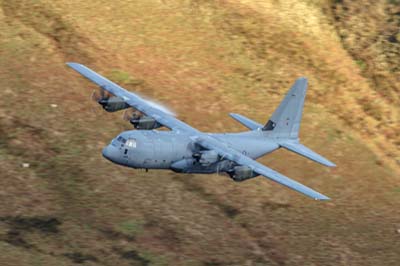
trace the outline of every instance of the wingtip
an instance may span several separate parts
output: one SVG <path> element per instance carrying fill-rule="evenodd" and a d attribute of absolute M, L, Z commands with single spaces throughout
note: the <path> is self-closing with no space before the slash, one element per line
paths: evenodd
<path fill-rule="evenodd" d="M 293 89 L 299 90 L 300 89 L 305 91 L 307 89 L 308 83 L 308 79 L 305 77 L 300 77 L 296 79 L 292 88 Z"/>
<path fill-rule="evenodd" d="M 67 62 L 66 65 L 70 67 L 81 65 L 79 63 L 73 62 Z"/>
<path fill-rule="evenodd" d="M 328 167 L 336 167 L 337 165 L 329 160 L 325 158 L 324 157 L 325 165 Z"/>
<path fill-rule="evenodd" d="M 331 168 L 338 166 L 336 164 L 326 159 L 323 160 L 325 161 L 318 162 L 328 167 L 332 167 Z"/>
<path fill-rule="evenodd" d="M 233 113 L 229 113 L 229 116 L 234 117 L 238 115 L 239 114 Z"/>
<path fill-rule="evenodd" d="M 331 200 L 331 198 L 324 196 L 323 197 L 317 198 L 315 198 L 315 200 L 320 201 L 327 201 Z"/>
<path fill-rule="evenodd" d="M 313 196 L 314 199 L 318 201 L 328 201 L 332 199 L 330 198 L 325 195 L 318 192 L 316 192 Z"/>
<path fill-rule="evenodd" d="M 308 82 L 308 81 L 307 77 L 306 77 L 302 76 L 304 77 L 300 77 L 295 81 L 299 81 Z"/>

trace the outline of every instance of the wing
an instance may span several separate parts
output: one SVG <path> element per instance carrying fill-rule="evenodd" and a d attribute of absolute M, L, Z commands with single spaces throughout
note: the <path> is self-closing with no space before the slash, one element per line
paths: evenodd
<path fill-rule="evenodd" d="M 207 149 L 214 150 L 222 157 L 237 163 L 237 164 L 250 167 L 253 171 L 278 183 L 303 194 L 312 198 L 316 200 L 330 200 L 327 196 L 321 194 L 279 173 L 261 164 L 254 160 L 227 146 L 224 142 L 220 141 L 213 137 L 204 134 L 200 136 L 192 137 L 195 142 Z"/>
<path fill-rule="evenodd" d="M 170 114 L 156 107 L 136 94 L 126 90 L 97 73 L 83 65 L 76 63 L 67 63 L 67 65 L 91 81 L 95 83 L 102 88 L 112 94 L 122 99 L 128 104 L 132 107 L 149 116 L 155 119 L 159 123 L 173 130 L 178 131 L 184 131 L 194 133 L 200 132 L 196 129 L 179 120 Z"/>

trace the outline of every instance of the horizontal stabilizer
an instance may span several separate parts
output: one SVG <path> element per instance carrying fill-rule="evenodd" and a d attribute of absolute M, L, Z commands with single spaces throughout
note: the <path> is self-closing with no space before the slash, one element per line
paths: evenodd
<path fill-rule="evenodd" d="M 248 128 L 252 130 L 256 130 L 263 127 L 264 126 L 246 117 L 239 114 L 231 113 L 229 115 L 243 125 Z"/>
<path fill-rule="evenodd" d="M 330 167 L 335 167 L 336 165 L 320 155 L 303 145 L 297 142 L 288 141 L 286 142 L 280 142 L 279 145 L 293 152 L 312 160 L 323 165 Z"/>

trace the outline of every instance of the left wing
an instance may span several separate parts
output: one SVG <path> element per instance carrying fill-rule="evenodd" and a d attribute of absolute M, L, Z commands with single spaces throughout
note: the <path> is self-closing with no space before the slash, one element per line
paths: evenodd
<path fill-rule="evenodd" d="M 126 90 L 104 77 L 83 65 L 76 63 L 67 63 L 67 65 L 91 81 L 95 83 L 103 89 L 116 96 L 124 100 L 128 104 L 132 107 L 141 112 L 155 119 L 159 123 L 173 130 L 177 131 L 179 130 L 194 133 L 198 133 L 200 132 L 196 129 L 179 120 L 170 114 L 156 107 L 136 94 Z"/>
<path fill-rule="evenodd" d="M 312 198 L 316 200 L 329 200 L 330 198 L 315 191 L 267 167 L 231 148 L 225 143 L 213 137 L 204 134 L 197 137 L 191 137 L 194 141 L 205 148 L 216 151 L 221 157 L 232 161 L 237 163 L 237 164 L 250 167 L 253 171 L 278 183 L 303 194 Z"/>

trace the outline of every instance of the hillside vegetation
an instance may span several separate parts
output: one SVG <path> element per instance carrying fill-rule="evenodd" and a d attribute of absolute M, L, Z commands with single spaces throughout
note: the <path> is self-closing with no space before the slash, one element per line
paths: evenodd
<path fill-rule="evenodd" d="M 400 76 L 400 2 L 393 0 L 338 1 L 174 0 L 55 1 L 45 0 L 0 0 L 0 170 L 0 265 L 182 265 L 195 266 L 252 265 L 396 265 L 400 259 L 400 181 L 400 110 L 399 106 Z M 219 175 L 181 175 L 166 171 L 141 171 L 120 167 L 102 159 L 101 150 L 117 133 L 131 128 L 120 113 L 106 113 L 90 101 L 90 95 L 95 87 L 66 66 L 69 61 L 81 62 L 128 89 L 152 97 L 172 107 L 182 120 L 203 131 L 216 132 L 245 130 L 228 116 L 229 111 L 239 113 L 264 123 L 297 77 L 305 76 L 310 80 L 301 132 L 302 142 L 339 165 L 332 170 L 285 151 L 280 150 L 260 160 L 264 164 L 331 197 L 331 202 L 316 202 L 260 177 L 239 184 Z"/>

